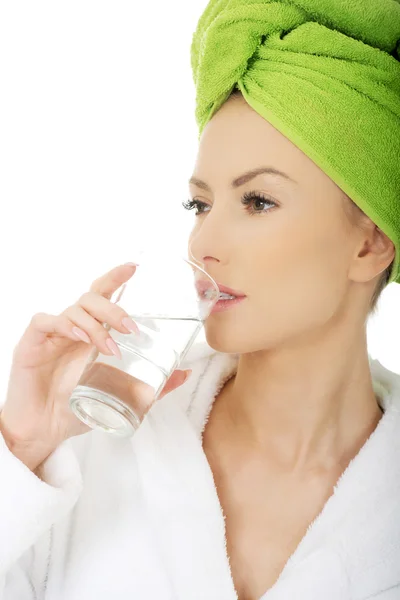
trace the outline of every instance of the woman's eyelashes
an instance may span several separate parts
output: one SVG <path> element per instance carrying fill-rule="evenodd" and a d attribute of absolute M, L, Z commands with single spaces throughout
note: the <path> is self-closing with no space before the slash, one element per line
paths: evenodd
<path fill-rule="evenodd" d="M 277 203 L 273 201 L 270 197 L 258 192 L 252 191 L 248 192 L 245 192 L 241 198 L 241 202 L 244 206 L 246 211 L 252 215 L 257 214 L 264 214 L 269 211 L 271 207 L 278 207 Z M 261 203 L 267 205 L 267 209 L 261 210 L 254 210 L 253 206 L 254 207 L 257 203 Z"/>
<path fill-rule="evenodd" d="M 264 214 L 269 211 L 271 207 L 278 206 L 271 198 L 259 192 L 252 191 L 244 193 L 241 199 L 241 202 L 247 212 L 251 215 L 260 214 Z M 204 209 L 209 206 L 205 203 L 196 199 L 190 199 L 182 203 L 183 207 L 188 210 L 197 209 L 195 216 L 205 213 Z M 260 203 L 268 205 L 267 209 L 255 210 L 254 206 Z"/>

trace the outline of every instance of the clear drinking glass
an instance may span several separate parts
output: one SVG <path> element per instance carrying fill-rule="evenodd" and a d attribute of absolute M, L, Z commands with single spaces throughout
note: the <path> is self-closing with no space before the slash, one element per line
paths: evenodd
<path fill-rule="evenodd" d="M 183 359 L 219 298 L 219 289 L 215 281 L 198 265 L 176 252 L 141 250 L 133 258 L 137 266 L 132 278 L 117 290 L 115 302 L 121 306 L 138 326 L 140 333 L 123 334 L 110 327 L 107 323 L 102 324 L 110 333 L 121 351 L 122 358 L 101 354 L 95 346 L 91 352 L 80 379 L 69 400 L 70 406 L 75 415 L 90 427 L 123 437 L 133 435 L 151 406 L 157 399 L 167 380 Z"/>

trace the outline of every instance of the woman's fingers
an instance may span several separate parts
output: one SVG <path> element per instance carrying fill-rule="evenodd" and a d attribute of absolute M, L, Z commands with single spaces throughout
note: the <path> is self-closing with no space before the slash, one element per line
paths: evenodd
<path fill-rule="evenodd" d="M 132 321 L 129 314 L 119 305 L 114 303 L 100 295 L 93 292 L 87 292 L 81 296 L 77 304 L 94 317 L 101 323 L 106 323 L 111 327 L 122 333 L 140 333 L 138 326 Z"/>
<path fill-rule="evenodd" d="M 33 316 L 24 334 L 23 339 L 25 345 L 34 346 L 42 344 L 49 335 L 57 335 L 69 338 L 75 341 L 77 340 L 72 331 L 74 324 L 64 315 L 55 316 L 55 315 L 44 313 L 36 313 Z"/>
<path fill-rule="evenodd" d="M 58 316 L 44 313 L 38 313 L 33 316 L 24 336 L 24 341 L 31 345 L 41 345 L 48 336 L 55 336 L 66 337 L 75 341 L 81 340 L 96 345 L 100 352 L 110 355 L 114 353 L 107 344 L 111 344 L 115 349 L 115 343 L 108 331 L 110 327 L 122 333 L 129 334 L 130 332 L 139 333 L 139 328 L 130 318 L 128 313 L 118 305 L 108 299 L 118 288 L 132 276 L 135 270 L 136 265 L 120 265 L 93 282 L 90 291 L 83 294 L 77 303 L 69 307 Z M 108 328 L 103 327 L 103 323 L 107 323 Z"/>
<path fill-rule="evenodd" d="M 115 291 L 132 276 L 136 269 L 136 265 L 132 264 L 126 264 L 115 267 L 105 274 L 93 281 L 89 291 L 94 292 L 108 299 L 110 299 Z"/>
<path fill-rule="evenodd" d="M 130 331 L 123 323 L 123 319 L 130 319 L 129 314 L 117 304 L 110 302 L 111 295 L 133 275 L 137 265 L 120 265 L 93 282 L 89 292 L 84 293 L 76 304 L 69 307 L 58 316 L 44 313 L 38 313 L 33 316 L 25 337 L 32 344 L 40 344 L 50 335 L 57 335 L 75 340 L 81 339 L 87 343 L 92 343 L 104 354 L 114 354 L 108 345 L 113 340 L 108 331 L 102 324 L 106 323 L 110 327 L 122 333 L 129 333 Z M 183 384 L 191 373 L 190 370 L 175 370 L 168 379 L 160 395 L 162 397 Z M 134 322 L 132 328 L 134 332 L 139 332 L 138 326 Z"/>
<path fill-rule="evenodd" d="M 67 308 L 63 315 L 68 319 L 71 324 L 71 330 L 73 334 L 77 336 L 73 339 L 79 339 L 95 345 L 103 353 L 111 356 L 112 352 L 107 344 L 108 340 L 112 338 L 107 328 L 104 327 L 97 319 L 95 315 L 93 316 L 87 312 L 80 305 L 76 304 Z M 84 340 L 84 336 L 79 336 L 75 329 L 77 327 L 89 338 Z M 120 323 L 117 329 L 121 329 Z M 108 302 L 105 298 L 104 302 Z M 127 333 L 124 329 L 123 333 Z"/>

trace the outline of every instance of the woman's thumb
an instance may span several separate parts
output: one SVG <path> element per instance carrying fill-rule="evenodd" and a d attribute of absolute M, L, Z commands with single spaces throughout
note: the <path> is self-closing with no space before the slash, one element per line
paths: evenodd
<path fill-rule="evenodd" d="M 183 378 L 182 384 L 186 382 L 186 381 L 190 376 L 192 372 L 192 369 L 188 369 L 183 372 L 184 373 Z"/>
<path fill-rule="evenodd" d="M 160 398 L 172 391 L 178 387 L 184 384 L 192 372 L 192 368 L 187 370 L 175 370 L 168 379 L 160 395 Z"/>

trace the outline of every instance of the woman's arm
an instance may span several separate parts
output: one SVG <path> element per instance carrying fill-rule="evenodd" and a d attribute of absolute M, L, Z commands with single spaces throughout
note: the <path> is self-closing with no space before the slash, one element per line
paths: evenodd
<path fill-rule="evenodd" d="M 14 600 L 18 597 L 22 600 L 35 598 L 34 589 L 31 579 L 35 579 L 35 574 L 30 572 L 29 550 L 56 521 L 69 513 L 75 504 L 82 490 L 82 477 L 78 461 L 69 444 L 69 440 L 60 445 L 42 464 L 37 471 L 33 472 L 11 452 L 2 435 L 0 435 L 0 600 Z M 23 595 L 15 595 L 17 588 L 25 590 Z M 32 588 L 30 596 L 25 595 Z"/>

